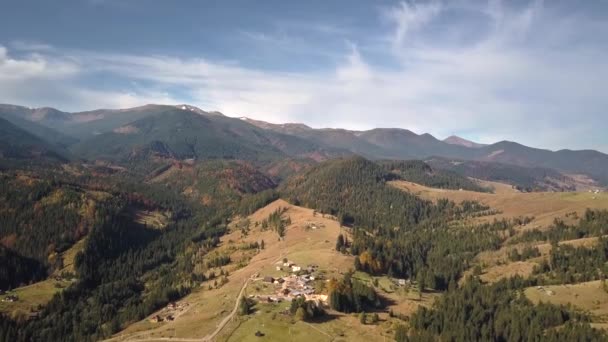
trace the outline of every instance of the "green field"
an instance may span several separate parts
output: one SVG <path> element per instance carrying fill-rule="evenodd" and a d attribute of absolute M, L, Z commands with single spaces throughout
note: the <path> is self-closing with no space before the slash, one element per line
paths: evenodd
<path fill-rule="evenodd" d="M 53 279 L 49 279 L 27 286 L 21 287 L 9 292 L 1 298 L 3 298 L 7 295 L 14 295 L 18 296 L 19 300 L 15 302 L 0 302 L 0 312 L 16 317 L 30 314 L 30 310 L 36 310 L 39 305 L 44 305 L 52 298 L 54 294 L 60 291 L 72 283 L 68 281 L 57 281 Z"/>
<path fill-rule="evenodd" d="M 384 338 L 389 341 L 393 335 L 384 332 L 391 331 L 394 322 L 385 319 L 374 325 L 370 324 L 364 325 L 359 322 L 358 314 L 351 315 L 335 313 L 327 314 L 322 321 L 314 321 L 310 322 L 296 321 L 290 316 L 280 313 L 289 308 L 290 302 L 276 304 L 256 304 L 255 312 L 245 317 L 238 317 L 227 326 L 223 334 L 218 337 L 218 341 L 301 341 L 359 341 L 363 342 L 372 341 Z M 265 336 L 259 338 L 254 334 L 259 331 Z"/>

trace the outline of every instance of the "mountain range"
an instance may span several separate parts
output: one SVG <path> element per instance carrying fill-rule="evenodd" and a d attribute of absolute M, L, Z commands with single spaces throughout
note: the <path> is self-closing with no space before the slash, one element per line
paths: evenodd
<path fill-rule="evenodd" d="M 189 105 L 149 105 L 133 108 L 114 110 L 101 109 L 83 112 L 70 113 L 51 108 L 31 108 L 13 105 L 0 105 L 0 118 L 4 129 L 10 130 L 9 123 L 48 143 L 52 150 L 66 150 L 71 157 L 98 160 L 123 161 L 151 157 L 177 159 L 229 159 L 277 161 L 292 158 L 319 161 L 355 154 L 373 160 L 440 159 L 451 161 L 447 163 L 436 163 L 439 167 L 452 168 L 456 163 L 473 165 L 478 169 L 498 164 L 515 166 L 526 169 L 538 169 L 555 171 L 564 177 L 576 178 L 582 175 L 602 185 L 608 184 L 608 155 L 594 150 L 564 150 L 555 151 L 533 148 L 509 141 L 503 141 L 487 145 L 480 144 L 454 136 L 440 140 L 429 134 L 417 134 L 409 130 L 400 128 L 379 128 L 363 131 L 340 129 L 316 129 L 300 123 L 275 124 L 248 118 L 232 118 L 217 112 L 208 112 Z M 472 167 L 460 169 L 470 171 Z"/>

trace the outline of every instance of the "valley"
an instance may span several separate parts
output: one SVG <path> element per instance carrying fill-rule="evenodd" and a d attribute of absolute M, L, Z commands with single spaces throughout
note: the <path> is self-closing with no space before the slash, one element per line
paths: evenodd
<path fill-rule="evenodd" d="M 507 0 L 251 1 L 36 0 L 0 2 L 0 342 L 608 342 L 608 95 L 608 0 L 584 1 Z"/>
<path fill-rule="evenodd" d="M 346 130 L 313 128 L 297 124 L 278 125 L 230 117 L 188 106 L 149 105 L 135 108 L 74 113 L 0 105 L 1 127 L 11 133 L 0 137 L 0 282 L 2 291 L 0 337 L 13 341 L 65 340 L 72 341 L 291 341 L 448 340 L 518 340 L 523 328 L 531 339 L 563 340 L 571 336 L 605 337 L 608 317 L 602 308 L 606 298 L 608 203 L 603 167 L 605 157 L 583 151 L 567 153 L 572 162 L 564 162 L 564 152 L 541 151 L 510 143 L 482 145 L 452 137 L 447 141 L 401 129 Z M 464 303 L 480 315 L 470 315 L 458 310 Z"/>

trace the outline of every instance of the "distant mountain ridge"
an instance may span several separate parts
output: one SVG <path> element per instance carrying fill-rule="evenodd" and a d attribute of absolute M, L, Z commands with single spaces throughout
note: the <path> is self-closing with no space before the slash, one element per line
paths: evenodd
<path fill-rule="evenodd" d="M 551 151 L 524 146 L 515 142 L 503 141 L 485 146 L 453 135 L 442 141 L 429 134 L 417 134 L 406 129 L 396 128 L 379 128 L 363 131 L 354 131 L 343 129 L 317 129 L 298 123 L 275 124 L 253 119 L 229 117 L 217 112 L 207 112 L 193 106 L 184 105 L 147 105 L 133 108 L 108 110 L 104 109 L 73 113 L 64 112 L 51 108 L 33 108 L 11 105 L 0 105 L 0 114 L 15 121 L 21 120 L 21 128 L 45 140 L 60 140 L 59 146 L 67 146 L 78 155 L 88 158 L 112 158 L 128 156 L 134 154 L 164 154 L 172 158 L 211 158 L 256 159 L 261 157 L 274 159 L 297 158 L 308 158 L 318 161 L 355 154 L 370 159 L 425 159 L 433 157 L 508 164 L 526 168 L 543 168 L 556 170 L 565 174 L 582 174 L 608 185 L 608 155 L 594 150 L 573 151 L 569 150 Z"/>
<path fill-rule="evenodd" d="M 454 136 L 442 141 L 427 133 L 420 135 L 405 129 L 393 128 L 377 128 L 365 131 L 354 131 L 334 129 L 314 129 L 289 133 L 302 137 L 309 138 L 313 137 L 330 145 L 346 148 L 350 145 L 349 150 L 368 158 L 375 159 L 423 159 L 433 157 L 453 158 L 458 159 L 501 163 L 529 168 L 546 168 L 553 169 L 566 173 L 580 173 L 588 175 L 604 184 L 608 184 L 608 155 L 594 150 L 584 150 L 576 151 L 564 149 L 557 151 L 553 151 L 529 147 L 510 141 L 503 141 L 488 145 L 479 144 Z M 273 125 L 265 126 L 256 120 L 255 125 L 263 126 L 267 129 L 286 131 L 281 125 Z"/>

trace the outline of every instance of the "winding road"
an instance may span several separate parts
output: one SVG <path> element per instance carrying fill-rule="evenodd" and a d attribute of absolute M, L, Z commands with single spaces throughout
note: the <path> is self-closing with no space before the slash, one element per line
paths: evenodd
<path fill-rule="evenodd" d="M 209 335 L 206 336 L 199 341 L 212 341 L 221 331 L 224 327 L 234 316 L 237 313 L 239 304 L 245 290 L 248 284 L 253 278 L 252 276 L 245 281 L 238 295 L 232 312 L 221 321 L 215 331 Z"/>

